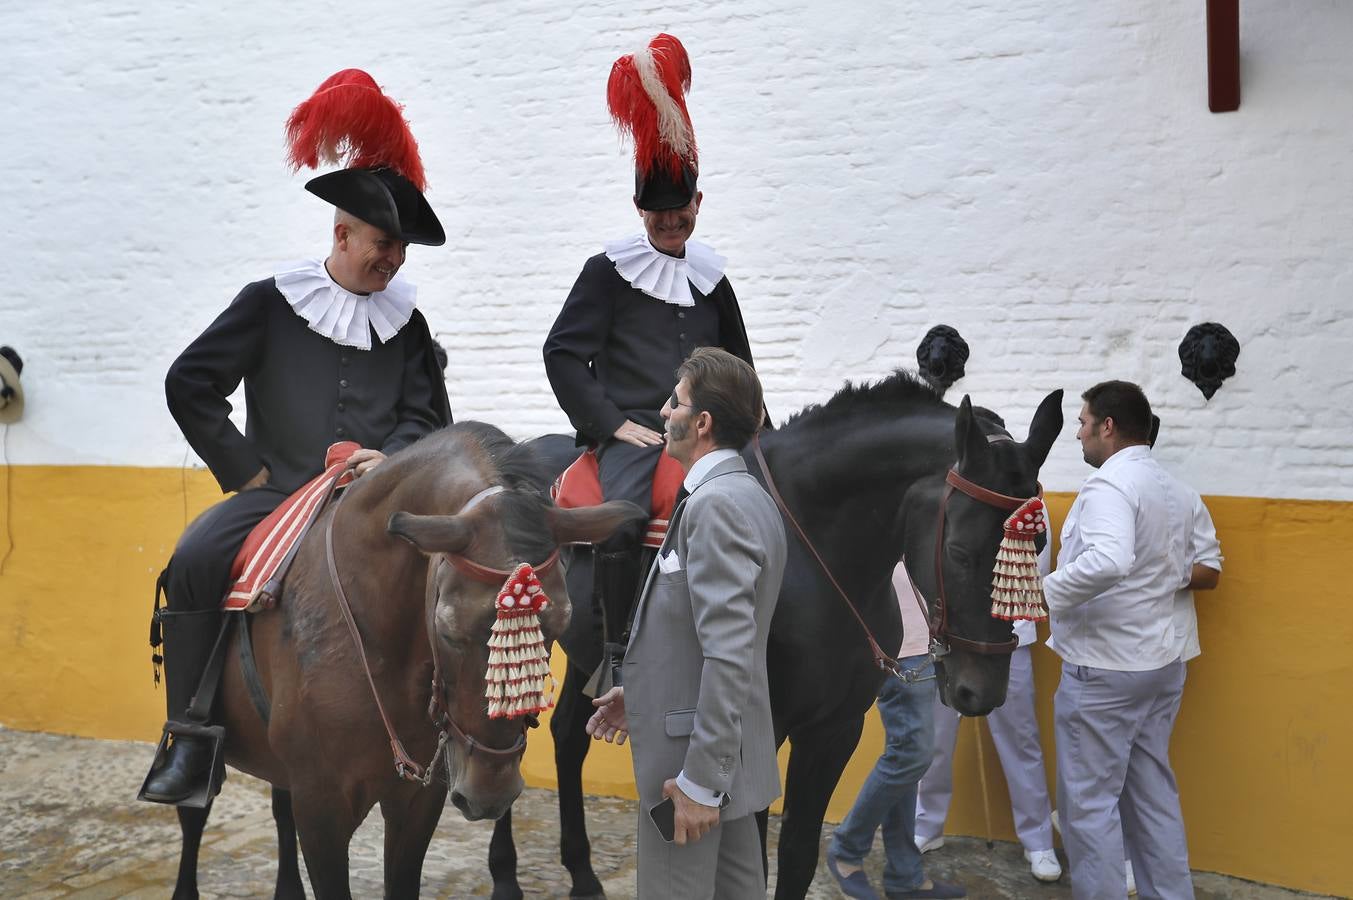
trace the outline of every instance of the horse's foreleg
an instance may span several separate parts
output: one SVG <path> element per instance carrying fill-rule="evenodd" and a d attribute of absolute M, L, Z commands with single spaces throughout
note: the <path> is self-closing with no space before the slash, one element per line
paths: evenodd
<path fill-rule="evenodd" d="M 784 805 L 777 851 L 777 877 L 775 900 L 803 900 L 816 872 L 823 819 L 833 791 L 858 742 L 863 726 L 863 716 L 853 716 L 845 720 L 834 722 L 791 737 L 791 751 L 785 783 Z"/>
<path fill-rule="evenodd" d="M 517 879 L 517 858 L 512 831 L 511 807 L 507 812 L 495 822 L 489 849 L 489 867 L 493 883 L 493 891 L 490 900 L 521 900 L 524 896 Z"/>
<path fill-rule="evenodd" d="M 550 724 L 555 753 L 561 833 L 561 861 L 573 879 L 569 897 L 578 900 L 598 900 L 605 897 L 604 890 L 592 867 L 590 842 L 586 827 L 582 781 L 582 768 L 592 739 L 585 733 L 585 726 L 593 711 L 590 699 L 581 692 L 588 676 L 570 662 Z"/>
<path fill-rule="evenodd" d="M 274 787 L 272 791 L 272 810 L 278 836 L 278 869 L 274 900 L 305 900 L 305 894 L 300 874 L 295 821 L 292 808 L 290 792 Z"/>
<path fill-rule="evenodd" d="M 392 900 L 400 898 L 417 898 L 419 894 L 422 869 L 426 853 L 445 804 L 446 787 L 436 783 L 424 788 L 409 788 L 380 803 L 385 823 L 384 856 L 384 874 L 385 898 Z"/>
<path fill-rule="evenodd" d="M 293 782 L 291 794 L 294 819 L 312 890 L 316 900 L 350 900 L 349 875 L 349 843 L 360 820 L 335 784 L 315 783 L 302 786 Z"/>
<path fill-rule="evenodd" d="M 172 900 L 196 900 L 199 896 L 197 881 L 198 858 L 202 837 L 211 807 L 210 802 L 205 808 L 178 806 L 176 810 L 182 834 L 180 861 L 177 878 Z"/>

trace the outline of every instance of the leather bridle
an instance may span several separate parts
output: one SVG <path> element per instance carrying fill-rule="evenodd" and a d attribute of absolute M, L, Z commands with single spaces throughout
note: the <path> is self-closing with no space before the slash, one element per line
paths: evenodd
<path fill-rule="evenodd" d="M 434 618 L 436 603 L 427 603 L 426 632 L 432 650 L 433 672 L 428 716 L 439 731 L 436 751 L 428 764 L 424 767 L 410 757 L 397 735 L 382 702 L 372 674 L 364 644 L 338 573 L 333 546 L 333 526 L 344 495 L 340 495 L 325 526 L 325 545 L 328 570 L 343 619 L 347 625 L 389 740 L 397 773 L 401 778 L 427 786 L 432 780 L 438 760 L 442 759 L 445 746 L 450 738 L 458 739 L 472 756 L 476 752 L 494 756 L 513 756 L 525 752 L 527 729 L 538 724 L 535 715 L 522 716 L 521 732 L 509 748 L 494 748 L 477 740 L 454 722 L 445 702 L 445 684 L 440 671 Z M 481 583 L 500 584 L 512 575 L 511 571 L 488 567 L 454 553 L 440 553 L 433 556 L 443 558 L 461 573 Z M 486 498 L 504 490 L 501 485 L 493 485 L 474 495 L 460 510 L 464 513 Z M 552 569 L 560 557 L 557 547 L 545 562 L 534 568 L 541 575 Z"/>
<path fill-rule="evenodd" d="M 956 490 L 986 505 L 1011 513 L 1025 503 L 1027 499 L 1003 494 L 984 488 L 961 475 L 954 467 L 946 473 L 946 486 L 939 505 L 935 551 L 935 574 L 937 586 L 937 595 L 934 613 L 930 617 L 930 632 L 932 647 L 938 656 L 947 653 L 951 647 L 984 655 L 1012 654 L 1018 646 L 1017 636 L 1002 642 L 978 641 L 956 635 L 949 629 L 948 602 L 943 573 L 943 554 L 946 512 L 949 499 Z"/>
<path fill-rule="evenodd" d="M 932 659 L 947 655 L 951 646 L 966 651 L 989 655 L 1013 653 L 1018 645 L 1017 637 L 1000 643 L 976 641 L 953 634 L 949 629 L 947 596 L 944 589 L 942 558 L 946 505 L 955 489 L 976 500 L 1002 510 L 1015 511 L 1025 500 L 986 489 L 959 474 L 955 466 L 946 474 L 946 488 L 939 504 L 935 562 L 938 593 L 935 616 L 930 616 L 921 603 L 930 625 L 930 655 Z M 827 564 L 792 514 L 777 488 L 761 448 L 757 434 L 751 444 L 753 455 L 762 473 L 768 492 L 787 521 L 814 559 L 863 630 L 877 666 L 904 681 L 916 680 L 914 673 L 903 668 L 898 660 L 883 651 L 876 638 L 856 606 L 834 576 Z M 1012 440 L 1003 436 L 992 436 L 988 440 Z"/>

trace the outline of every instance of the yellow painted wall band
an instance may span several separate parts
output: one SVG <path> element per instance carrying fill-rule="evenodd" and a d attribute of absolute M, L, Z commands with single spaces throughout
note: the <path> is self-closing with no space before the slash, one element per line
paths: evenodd
<path fill-rule="evenodd" d="M 1353 679 L 1347 549 L 1353 542 L 1353 503 L 1220 497 L 1208 498 L 1227 560 L 1220 589 L 1197 595 L 1203 656 L 1192 662 L 1171 752 L 1183 800 L 1192 867 L 1315 891 L 1353 895 L 1353 868 L 1341 864 L 1344 840 L 1353 832 L 1353 728 L 1346 708 Z M 205 471 L 111 467 L 19 466 L 9 468 L 10 501 L 0 514 L 14 536 L 14 546 L 0 579 L 0 722 L 8 727 L 116 739 L 155 740 L 163 719 L 163 694 L 152 687 L 147 637 L 154 582 L 187 518 L 221 497 Z M 956 790 L 948 825 L 953 833 L 979 834 L 983 826 L 971 729 L 962 729 L 954 765 Z M 628 750 L 600 744 L 590 754 L 584 776 L 590 792 L 634 796 Z M 843 816 L 883 744 L 877 716 L 870 713 L 862 741 L 828 809 L 833 821 Z M 1037 704 L 1050 786 L 1052 781 L 1052 698 L 1059 671 L 1058 659 L 1041 644 L 1034 651 Z M 529 783 L 553 787 L 553 758 L 546 727 L 534 732 L 523 766 Z M 988 757 L 997 838 L 1014 839 L 1001 772 L 993 752 Z M 1073 498 L 1057 493 L 1048 498 L 1059 523 Z"/>

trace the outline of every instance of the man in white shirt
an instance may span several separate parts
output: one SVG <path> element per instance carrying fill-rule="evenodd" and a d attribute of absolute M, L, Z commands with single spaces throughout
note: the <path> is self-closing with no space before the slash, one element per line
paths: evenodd
<path fill-rule="evenodd" d="M 1188 582 L 1175 593 L 1174 608 L 1174 625 L 1177 649 L 1182 662 L 1187 663 L 1201 654 L 1193 591 L 1216 589 L 1219 582 L 1223 559 L 1213 520 L 1200 495 L 1194 490 L 1176 479 L 1176 483 L 1187 496 L 1192 513 L 1192 528 L 1190 536 L 1189 557 L 1192 562 L 1188 575 Z M 1136 893 L 1136 887 L 1132 859 L 1137 848 L 1131 845 L 1131 837 L 1125 834 L 1125 853 L 1128 891 L 1129 895 Z M 1154 446 L 1159 423 L 1157 419 L 1153 423 L 1151 446 Z M 1120 816 L 1123 815 L 1121 808 L 1124 803 L 1131 807 L 1131 799 L 1120 799 Z"/>
<path fill-rule="evenodd" d="M 1193 898 L 1185 831 L 1167 748 L 1183 689 L 1184 669 L 1174 627 L 1175 593 L 1189 581 L 1193 507 L 1184 488 L 1150 456 L 1151 409 L 1139 386 L 1110 380 L 1085 391 L 1077 435 L 1087 463 L 1099 470 L 1086 481 L 1063 526 L 1058 568 L 1043 581 L 1052 623 L 1049 646 L 1063 658 L 1062 676 L 1055 699 L 1059 813 L 1075 898 L 1123 897 L 1126 893 L 1121 859 L 1125 833 L 1133 852 L 1137 882 L 1144 895 L 1165 898 Z"/>

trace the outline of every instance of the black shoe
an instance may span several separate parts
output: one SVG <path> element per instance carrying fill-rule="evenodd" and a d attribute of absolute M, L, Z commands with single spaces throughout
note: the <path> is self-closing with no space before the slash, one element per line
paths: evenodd
<path fill-rule="evenodd" d="M 951 898 L 966 898 L 967 894 L 965 889 L 959 885 L 931 879 L 932 887 L 928 888 L 919 888 L 908 891 L 886 891 L 887 900 L 922 900 L 922 898 L 938 898 L 938 900 L 951 900 Z"/>
<path fill-rule="evenodd" d="M 838 860 L 829 850 L 826 863 L 828 871 L 836 881 L 841 892 L 844 896 L 853 900 L 879 900 L 879 896 L 871 884 L 867 875 L 863 869 L 858 869 L 847 876 L 841 874 L 838 865 Z"/>
<path fill-rule="evenodd" d="M 212 754 L 211 742 L 201 738 L 177 737 L 167 752 L 165 765 L 151 776 L 144 788 L 144 798 L 156 802 L 175 804 L 187 798 L 203 785 L 208 777 Z"/>

